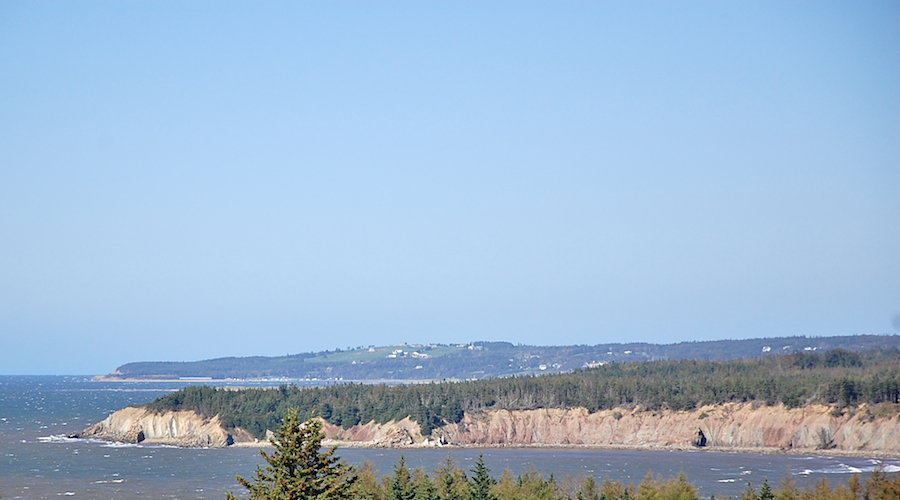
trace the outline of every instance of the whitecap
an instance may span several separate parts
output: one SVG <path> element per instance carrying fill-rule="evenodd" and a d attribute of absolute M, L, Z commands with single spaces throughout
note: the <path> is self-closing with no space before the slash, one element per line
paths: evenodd
<path fill-rule="evenodd" d="M 80 441 L 76 438 L 71 438 L 65 435 L 53 435 L 49 436 L 43 436 L 37 438 L 39 442 L 46 443 L 70 443 Z"/>
<path fill-rule="evenodd" d="M 798 472 L 797 475 L 809 475 L 813 473 L 814 472 L 810 469 L 805 469 L 805 470 Z"/>
<path fill-rule="evenodd" d="M 830 467 L 819 469 L 813 472 L 819 473 L 828 474 L 856 474 L 864 472 L 859 468 L 840 463 L 835 467 Z"/>
<path fill-rule="evenodd" d="M 735 481 L 735 479 L 731 478 L 727 479 L 723 479 L 717 481 L 720 483 L 734 483 Z"/>
<path fill-rule="evenodd" d="M 900 466 L 888 464 L 883 466 L 882 470 L 887 473 L 900 472 Z"/>
<path fill-rule="evenodd" d="M 141 446 L 133 443 L 115 442 L 104 442 L 103 447 L 108 448 L 130 448 L 141 447 Z"/>
<path fill-rule="evenodd" d="M 752 474 L 752 471 L 748 470 L 744 470 L 746 471 L 741 471 L 741 475 L 748 475 Z"/>

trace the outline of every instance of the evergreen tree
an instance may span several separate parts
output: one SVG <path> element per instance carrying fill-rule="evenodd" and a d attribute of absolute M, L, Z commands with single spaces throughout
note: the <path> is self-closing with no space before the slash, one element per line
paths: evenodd
<path fill-rule="evenodd" d="M 491 490 L 496 483 L 495 479 L 490 474 L 490 469 L 486 467 L 483 461 L 483 455 L 479 454 L 478 460 L 472 470 L 473 476 L 470 484 L 469 495 L 469 500 L 498 500 Z"/>
<path fill-rule="evenodd" d="M 627 498 L 627 490 L 621 482 L 614 482 L 606 478 L 603 482 L 600 489 L 600 500 L 619 500 L 623 498 Z"/>
<path fill-rule="evenodd" d="M 893 479 L 883 470 L 883 466 L 879 465 L 872 473 L 865 483 L 865 487 L 862 491 L 863 497 L 867 500 L 895 500 L 900 498 L 900 474 L 895 475 Z M 857 491 L 860 490 L 857 481 Z"/>
<path fill-rule="evenodd" d="M 800 495 L 796 488 L 795 483 L 791 475 L 790 469 L 789 468 L 781 481 L 781 485 L 779 489 L 775 494 L 775 500 L 799 500 Z M 858 498 L 858 495 L 854 494 L 854 498 Z M 853 477 L 851 477 L 851 484 L 853 481 Z"/>
<path fill-rule="evenodd" d="M 593 477 L 589 475 L 587 477 L 576 494 L 576 500 L 600 500 L 600 488 Z"/>
<path fill-rule="evenodd" d="M 299 420 L 296 409 L 287 410 L 282 424 L 276 433 L 273 442 L 275 449 L 270 455 L 261 449 L 260 453 L 267 463 L 264 469 L 257 466 L 255 480 L 251 482 L 240 476 L 237 477 L 238 482 L 250 491 L 250 500 L 342 500 L 351 498 L 353 487 L 357 479 L 354 469 L 334 455 L 336 447 L 325 451 L 321 451 L 321 443 L 325 436 L 322 430 L 322 423 L 316 420 L 311 420 L 304 423 Z M 232 493 L 228 493 L 227 498 L 233 500 L 237 498 Z"/>
<path fill-rule="evenodd" d="M 775 500 L 774 494 L 772 491 L 767 479 L 765 479 L 763 484 L 757 497 L 760 500 Z"/>
<path fill-rule="evenodd" d="M 358 478 L 354 490 L 354 496 L 355 500 L 385 500 L 385 496 L 383 490 L 380 486 L 378 480 L 378 475 L 373 463 L 366 460 L 360 468 L 358 474 Z"/>
<path fill-rule="evenodd" d="M 759 500 L 755 492 L 752 487 L 752 486 L 748 481 L 747 485 L 747 489 L 741 494 L 740 500 Z"/>
<path fill-rule="evenodd" d="M 411 474 L 405 463 L 405 458 L 402 454 L 399 461 L 394 468 L 394 473 L 392 477 L 387 480 L 388 488 L 388 500 L 414 500 L 416 495 L 411 479 Z"/>
<path fill-rule="evenodd" d="M 464 471 L 458 468 L 456 463 L 452 457 L 449 453 L 436 471 L 436 480 L 438 492 L 438 498 L 441 500 L 466 500 L 467 486 L 467 482 Z"/>
<path fill-rule="evenodd" d="M 436 485 L 434 483 L 423 469 L 417 468 L 414 472 L 412 480 L 413 487 L 415 494 L 415 500 L 437 500 L 439 499 Z"/>

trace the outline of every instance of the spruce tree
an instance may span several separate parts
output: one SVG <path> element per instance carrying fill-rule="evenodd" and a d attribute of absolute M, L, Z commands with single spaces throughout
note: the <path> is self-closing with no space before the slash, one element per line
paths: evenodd
<path fill-rule="evenodd" d="M 457 464 L 448 452 L 447 456 L 436 471 L 436 480 L 438 491 L 438 498 L 441 500 L 466 500 L 466 496 L 467 486 L 465 472 L 457 467 Z"/>
<path fill-rule="evenodd" d="M 577 492 L 576 497 L 577 500 L 600 500 L 601 497 L 600 492 L 600 488 L 592 475 L 588 475 Z"/>
<path fill-rule="evenodd" d="M 323 451 L 321 445 L 324 435 L 321 422 L 317 420 L 311 420 L 304 423 L 299 420 L 296 408 L 286 413 L 282 424 L 276 433 L 273 442 L 275 449 L 271 455 L 262 450 L 260 452 L 267 464 L 263 469 L 257 466 L 255 480 L 251 482 L 238 475 L 237 481 L 250 491 L 250 500 L 341 500 L 351 498 L 357 477 L 354 468 L 334 455 L 336 447 Z M 226 495 L 229 500 L 237 500 L 231 492 Z"/>
<path fill-rule="evenodd" d="M 405 463 L 405 458 L 402 454 L 399 461 L 394 468 L 394 475 L 388 480 L 388 500 L 414 500 L 416 493 L 412 483 L 412 477 L 410 472 Z"/>
<path fill-rule="evenodd" d="M 747 489 L 741 494 L 740 500 L 759 500 L 759 499 L 752 487 L 751 483 L 749 481 L 747 484 Z"/>
<path fill-rule="evenodd" d="M 473 475 L 469 491 L 469 500 L 498 500 L 491 490 L 496 482 L 490 474 L 490 470 L 485 465 L 483 461 L 483 455 L 479 454 L 478 460 L 471 471 Z"/>
<path fill-rule="evenodd" d="M 421 468 L 416 468 L 413 474 L 412 482 L 415 493 L 415 500 L 439 500 L 438 492 L 435 483 L 431 480 L 426 472 Z"/>
<path fill-rule="evenodd" d="M 775 496 L 771 489 L 767 479 L 765 479 L 763 484 L 757 497 L 760 500 L 774 500 Z"/>

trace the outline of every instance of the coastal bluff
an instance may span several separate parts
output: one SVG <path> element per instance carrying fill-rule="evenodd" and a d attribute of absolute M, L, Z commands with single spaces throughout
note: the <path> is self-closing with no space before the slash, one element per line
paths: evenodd
<path fill-rule="evenodd" d="M 222 426 L 217 416 L 207 420 L 191 411 L 175 411 L 157 414 L 139 406 L 134 406 L 118 410 L 102 421 L 91 426 L 72 437 L 138 444 L 172 445 L 186 447 L 224 447 L 233 445 L 238 442 L 254 442 L 254 438 L 248 433 L 240 429 L 234 429 L 229 432 Z"/>
<path fill-rule="evenodd" d="M 511 446 L 566 446 L 656 449 L 708 448 L 726 451 L 774 451 L 870 453 L 900 456 L 900 420 L 896 406 L 873 410 L 863 405 L 852 410 L 820 405 L 792 408 L 743 403 L 703 406 L 693 411 L 648 411 L 621 408 L 590 413 L 584 408 L 524 410 L 520 411 L 498 410 L 466 413 L 460 422 L 435 428 L 430 436 L 423 436 L 417 423 L 407 418 L 382 424 L 371 422 L 346 429 L 327 423 L 323 424 L 328 444 L 350 447 Z M 255 446 L 265 444 L 243 429 L 225 429 L 216 417 L 206 419 L 190 411 L 154 413 L 142 407 L 128 407 L 89 427 L 74 437 L 133 443 L 160 444 L 193 447 Z"/>

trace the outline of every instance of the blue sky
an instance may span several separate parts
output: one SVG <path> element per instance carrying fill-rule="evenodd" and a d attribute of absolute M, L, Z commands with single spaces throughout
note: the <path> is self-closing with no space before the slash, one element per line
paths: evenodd
<path fill-rule="evenodd" d="M 897 332 L 891 319 L 900 313 L 900 4 L 896 2 L 407 2 L 2 2 L 0 11 L 0 374 L 97 374 L 137 360 L 192 360 L 231 355 L 276 355 L 374 344 L 495 340 L 547 345 Z"/>

